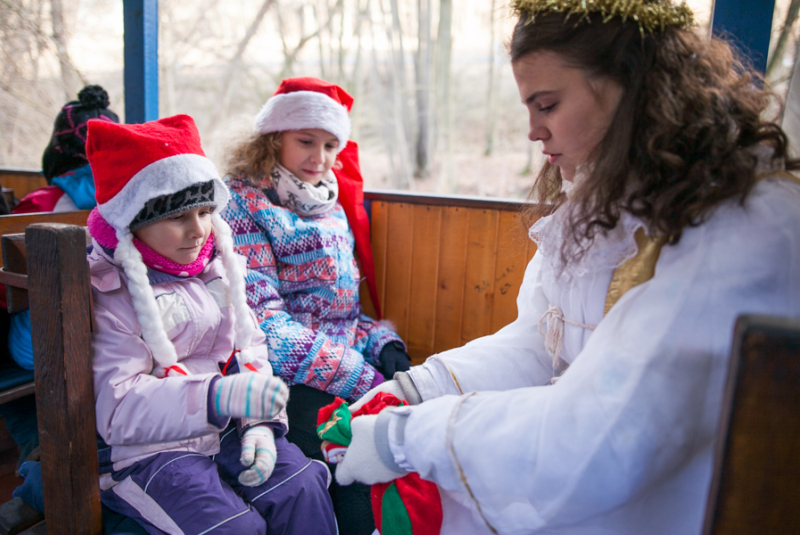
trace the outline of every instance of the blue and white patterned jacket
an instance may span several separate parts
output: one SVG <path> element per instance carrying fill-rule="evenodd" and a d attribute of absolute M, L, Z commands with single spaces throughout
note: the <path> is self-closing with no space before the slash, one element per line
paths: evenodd
<path fill-rule="evenodd" d="M 381 350 L 388 342 L 401 342 L 399 336 L 381 323 L 363 314 L 359 301 L 360 275 L 354 255 L 354 239 L 341 204 L 321 216 L 303 217 L 282 206 L 274 190 L 270 188 L 258 189 L 239 177 L 227 182 L 232 198 L 221 215 L 232 227 L 235 251 L 247 257 L 248 265 L 246 284 L 248 303 L 255 312 L 260 326 L 267 336 L 274 372 L 289 384 L 304 384 L 353 401 L 383 380 L 371 364 L 377 362 Z"/>

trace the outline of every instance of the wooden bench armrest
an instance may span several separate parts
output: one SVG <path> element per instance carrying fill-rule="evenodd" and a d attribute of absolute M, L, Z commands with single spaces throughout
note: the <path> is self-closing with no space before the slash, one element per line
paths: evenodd
<path fill-rule="evenodd" d="M 47 468 L 42 471 L 47 522 L 60 532 L 98 534 L 102 531 L 92 365 L 91 332 L 91 291 L 86 251 L 85 228 L 53 223 L 30 225 L 25 231 L 37 406 L 42 464 Z"/>

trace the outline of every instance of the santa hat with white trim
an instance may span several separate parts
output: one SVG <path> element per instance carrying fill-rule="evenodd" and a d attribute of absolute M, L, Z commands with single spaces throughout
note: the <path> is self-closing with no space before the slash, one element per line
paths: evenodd
<path fill-rule="evenodd" d="M 133 243 L 133 231 L 180 212 L 202 206 L 214 206 L 212 218 L 216 248 L 220 254 L 229 279 L 236 324 L 235 342 L 241 364 L 250 362 L 249 346 L 253 327 L 244 289 L 244 274 L 234 253 L 230 226 L 218 215 L 229 199 L 229 193 L 216 168 L 203 152 L 198 131 L 192 118 L 186 115 L 177 115 L 141 124 L 119 124 L 96 120 L 89 121 L 86 152 L 94 176 L 98 213 L 115 229 L 118 242 L 113 257 L 123 268 L 128 278 L 128 288 L 146 341 L 158 366 L 167 369 L 177 364 L 177 354 L 165 331 L 141 254 Z"/>
<path fill-rule="evenodd" d="M 294 130 L 317 128 L 324 130 L 336 136 L 339 142 L 337 152 L 342 151 L 347 144 L 351 130 L 349 112 L 353 103 L 353 98 L 339 86 L 313 77 L 297 77 L 283 80 L 273 96 L 268 100 L 255 117 L 254 132 L 261 134 Z"/>
<path fill-rule="evenodd" d="M 337 157 L 339 164 L 333 168 L 339 187 L 339 201 L 345 212 L 356 242 L 356 248 L 372 302 L 378 317 L 381 317 L 371 246 L 369 220 L 363 205 L 363 181 L 360 170 L 357 144 L 349 139 L 351 124 L 348 114 L 353 104 L 353 98 L 339 86 L 314 77 L 284 78 L 274 94 L 255 116 L 254 131 L 260 134 L 297 130 L 308 128 L 320 128 L 336 136 L 338 140 Z"/>

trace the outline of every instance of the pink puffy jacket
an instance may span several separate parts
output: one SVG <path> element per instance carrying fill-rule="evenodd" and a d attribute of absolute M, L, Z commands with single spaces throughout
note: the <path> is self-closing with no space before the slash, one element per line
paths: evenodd
<path fill-rule="evenodd" d="M 208 414 L 208 391 L 213 377 L 221 375 L 219 367 L 227 362 L 233 350 L 234 330 L 233 308 L 229 298 L 229 286 L 221 260 L 217 256 L 197 277 L 181 278 L 150 270 L 150 279 L 167 335 L 175 346 L 179 361 L 190 371 L 189 375 L 159 379 L 151 374 L 154 364 L 150 351 L 141 337 L 141 331 L 127 287 L 127 279 L 121 267 L 95 243 L 92 252 L 88 255 L 94 303 L 93 363 L 98 433 L 111 448 L 110 455 L 114 470 L 119 470 L 153 454 L 168 451 L 185 451 L 211 455 L 219 451 L 219 433 L 228 425 L 228 421 Z M 261 373 L 272 373 L 264 333 L 256 327 L 251 347 L 256 357 L 254 365 Z M 273 422 L 284 432 L 289 429 L 286 414 L 284 410 Z M 239 429 L 259 422 L 242 421 Z"/>

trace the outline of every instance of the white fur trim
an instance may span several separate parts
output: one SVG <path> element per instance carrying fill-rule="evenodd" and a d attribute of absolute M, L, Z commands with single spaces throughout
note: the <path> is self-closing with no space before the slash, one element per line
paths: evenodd
<path fill-rule="evenodd" d="M 383 319 L 378 322 L 384 328 L 394 332 L 398 332 L 394 324 L 391 320 L 385 319 Z"/>
<path fill-rule="evenodd" d="M 128 279 L 128 289 L 142 332 L 142 336 L 154 359 L 155 368 L 167 368 L 177 363 L 177 354 L 174 346 L 167 336 L 154 294 L 147 275 L 147 271 L 140 252 L 136 248 L 133 243 L 133 236 L 128 230 L 117 230 L 116 234 L 119 241 L 114 254 L 114 260 L 122 266 Z"/>
<path fill-rule="evenodd" d="M 311 128 L 320 128 L 336 136 L 339 142 L 337 153 L 345 148 L 351 131 L 351 125 L 347 108 L 325 94 L 313 91 L 299 91 L 272 96 L 255 116 L 254 131 L 261 134 Z"/>
<path fill-rule="evenodd" d="M 229 199 L 230 195 L 215 166 L 208 158 L 195 154 L 180 154 L 155 161 L 136 173 L 116 195 L 105 203 L 98 205 L 98 210 L 105 220 L 117 230 L 125 229 L 150 199 L 161 196 L 175 193 L 196 183 L 214 180 L 216 212 L 224 208 Z"/>

